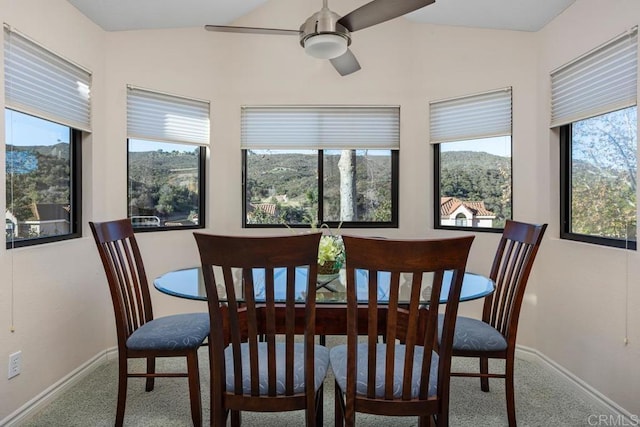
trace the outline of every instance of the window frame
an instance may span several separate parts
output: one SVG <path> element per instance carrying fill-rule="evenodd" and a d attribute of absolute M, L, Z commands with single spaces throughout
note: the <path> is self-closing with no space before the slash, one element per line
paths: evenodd
<path fill-rule="evenodd" d="M 509 137 L 510 153 L 509 161 L 510 165 L 509 175 L 511 211 L 511 220 L 513 217 L 513 86 L 505 87 L 446 99 L 436 100 L 429 102 L 429 119 L 430 143 L 433 147 L 434 189 L 433 195 L 434 229 L 503 233 L 503 228 L 493 227 L 474 227 L 472 220 L 470 226 L 448 225 L 442 225 L 441 210 L 441 159 L 441 144 L 469 142 L 476 140 L 498 137 Z"/>
<path fill-rule="evenodd" d="M 399 149 L 390 149 L 391 155 L 391 221 L 379 222 L 349 221 L 325 221 L 323 218 L 324 206 L 324 187 L 322 184 L 323 180 L 318 178 L 317 182 L 318 186 L 318 213 L 317 211 L 318 224 L 325 224 L 333 229 L 340 228 L 399 228 Z M 247 202 L 246 198 L 247 186 L 247 153 L 251 149 L 242 149 L 242 228 L 264 228 L 309 228 L 311 224 L 251 224 L 247 223 Z M 324 176 L 324 149 L 317 149 L 318 169 L 318 177 Z"/>
<path fill-rule="evenodd" d="M 74 239 L 82 237 L 82 135 L 82 131 L 66 125 L 62 125 L 69 128 L 70 136 L 69 148 L 70 150 L 70 158 L 69 162 L 70 170 L 69 180 L 70 186 L 70 233 L 62 235 L 40 237 L 27 239 L 11 240 L 6 240 L 6 249 L 21 248 Z M 41 120 L 51 121 L 40 117 L 33 116 Z M 20 112 L 5 106 L 5 109 Z"/>
<path fill-rule="evenodd" d="M 560 160 L 559 170 L 560 172 L 560 233 L 560 239 L 586 243 L 635 251 L 637 247 L 637 242 L 633 240 L 625 240 L 606 237 L 574 233 L 571 231 L 572 205 L 572 123 L 559 126 Z M 638 207 L 636 204 L 636 212 Z"/>
<path fill-rule="evenodd" d="M 505 228 L 490 227 L 475 227 L 471 226 L 443 225 L 441 223 L 441 215 L 440 211 L 441 201 L 440 187 L 441 169 L 441 156 L 440 147 L 441 143 L 433 144 L 434 172 L 434 191 L 433 195 L 434 213 L 434 229 L 443 230 L 471 231 L 475 232 L 494 233 L 502 233 Z M 513 155 L 510 158 L 510 176 L 509 183 L 511 190 L 511 218 L 508 219 L 513 219 L 513 208 L 514 204 L 513 189 Z M 512 135 L 509 135 L 511 143 L 511 149 L 513 149 L 513 139 Z M 457 141 L 449 141 L 453 142 Z"/>
<path fill-rule="evenodd" d="M 197 145 L 178 142 L 173 142 L 159 141 L 157 142 L 171 144 L 192 145 L 199 150 L 199 160 L 198 164 L 199 170 L 199 176 L 198 180 L 199 190 L 198 198 L 199 202 L 198 225 L 170 226 L 148 227 L 133 227 L 134 233 L 156 232 L 178 230 L 193 230 L 206 228 L 206 175 L 207 153 L 207 146 L 203 145 Z M 126 198 L 128 206 L 129 196 L 129 151 L 130 138 L 127 138 L 127 161 Z M 130 218 L 129 213 L 127 207 L 127 217 Z M 142 138 L 134 138 L 143 140 Z"/>

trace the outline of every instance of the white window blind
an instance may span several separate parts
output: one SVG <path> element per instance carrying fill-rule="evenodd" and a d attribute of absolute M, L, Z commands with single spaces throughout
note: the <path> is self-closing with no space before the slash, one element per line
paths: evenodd
<path fill-rule="evenodd" d="M 129 86 L 127 98 L 127 130 L 129 138 L 154 140 L 158 141 L 204 145 L 209 144 L 210 125 L 209 127 L 210 106 L 209 102 L 172 95 Z"/>
<path fill-rule="evenodd" d="M 603 114 L 634 105 L 637 101 L 637 26 L 628 32 L 574 60 L 551 73 L 551 127 L 555 127 Z"/>
<path fill-rule="evenodd" d="M 446 142 L 485 138 L 490 137 L 511 135 L 512 129 L 512 89 L 508 87 L 499 90 L 456 98 L 430 102 L 430 142 L 434 144 Z"/>
<path fill-rule="evenodd" d="M 241 149 L 399 149 L 400 141 L 399 133 L 400 111 L 399 106 L 244 106 L 241 112 Z"/>
<path fill-rule="evenodd" d="M 90 105 L 91 73 L 42 47 L 5 25 L 4 30 L 5 104 L 9 108 L 84 131 L 91 131 L 91 112 Z"/>

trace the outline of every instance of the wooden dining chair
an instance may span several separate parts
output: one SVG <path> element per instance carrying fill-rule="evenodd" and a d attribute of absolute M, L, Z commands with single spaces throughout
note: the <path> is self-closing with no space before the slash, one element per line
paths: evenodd
<path fill-rule="evenodd" d="M 505 227 L 496 252 L 490 274 L 491 279 L 495 281 L 496 291 L 485 298 L 482 320 L 459 316 L 456 322 L 453 346 L 453 356 L 479 358 L 480 366 L 480 373 L 452 372 L 451 376 L 480 377 L 482 391 L 489 392 L 489 378 L 505 378 L 505 386 L 508 421 L 510 426 L 516 427 L 516 418 L 514 388 L 514 370 L 516 339 L 519 315 L 528 279 L 544 234 L 548 224 L 539 225 L 507 220 Z M 504 373 L 489 373 L 488 359 L 505 359 Z M 441 329 L 444 319 L 440 319 Z"/>
<path fill-rule="evenodd" d="M 153 391 L 155 377 L 188 377 L 192 421 L 195 426 L 202 426 L 202 414 L 197 350 L 210 333 L 208 313 L 190 313 L 154 318 L 145 269 L 130 220 L 126 219 L 97 223 L 89 222 L 106 275 L 112 300 L 115 316 L 118 347 L 118 363 L 119 369 L 117 407 L 115 426 L 122 426 L 124 418 L 128 377 L 146 377 L 146 391 Z M 185 357 L 187 362 L 187 372 L 156 373 L 155 360 L 159 357 Z M 146 358 L 146 373 L 130 373 L 128 367 L 128 359 Z"/>
<path fill-rule="evenodd" d="M 332 348 L 330 354 L 331 366 L 335 376 L 335 426 L 355 426 L 356 412 L 392 416 L 418 416 L 420 426 L 431 425 L 432 420 L 443 426 L 448 426 L 449 377 L 453 331 L 468 254 L 474 237 L 434 240 L 393 240 L 342 236 L 346 249 L 347 343 Z M 445 329 L 439 355 L 434 352 L 438 321 L 438 307 L 444 277 L 451 277 L 451 284 L 445 311 Z M 367 301 L 357 301 L 357 275 L 363 275 L 363 270 L 367 277 L 368 297 Z M 425 308 L 420 294 L 424 292 L 423 275 L 432 273 L 430 304 Z M 410 278 L 410 296 L 400 299 L 400 288 L 408 274 Z M 387 291 L 388 303 L 378 303 L 381 286 Z M 363 304 L 367 307 L 366 319 L 361 316 Z M 377 338 L 382 335 L 386 340 L 381 344 Z M 358 340 L 360 334 L 366 335 L 365 341 Z M 452 271 L 451 276 L 444 276 L 445 271 Z"/>
<path fill-rule="evenodd" d="M 329 364 L 329 352 L 326 347 L 315 344 L 315 315 L 318 247 L 321 233 L 277 237 L 236 237 L 194 233 L 200 253 L 211 323 L 210 361 L 211 365 L 211 414 L 213 426 L 224 426 L 231 411 L 231 425 L 240 425 L 240 411 L 278 412 L 304 409 L 306 426 L 322 425 L 322 386 Z M 223 305 L 217 289 L 222 288 L 226 294 Z"/>

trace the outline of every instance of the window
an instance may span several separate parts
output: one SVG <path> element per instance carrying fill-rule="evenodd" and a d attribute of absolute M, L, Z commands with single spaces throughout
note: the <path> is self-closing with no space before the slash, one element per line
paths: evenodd
<path fill-rule="evenodd" d="M 637 110 L 635 106 L 572 123 L 562 127 L 561 131 L 562 199 L 561 204 L 563 221 L 562 238 L 619 247 L 636 248 L 636 228 Z"/>
<path fill-rule="evenodd" d="M 155 231 L 171 229 L 204 228 L 206 146 L 209 140 L 209 102 L 201 101 L 129 87 L 128 92 L 128 214 L 136 231 Z"/>
<path fill-rule="evenodd" d="M 178 144 L 130 139 L 128 143 L 128 215 L 136 230 L 144 229 L 155 230 L 170 228 L 202 228 L 201 214 L 204 203 L 204 178 L 202 173 L 205 169 L 206 148 L 185 144 Z"/>
<path fill-rule="evenodd" d="M 81 192 L 81 149 L 82 131 L 91 132 L 90 96 L 91 74 L 83 68 L 71 63 L 5 25 L 4 29 L 5 89 L 6 210 L 5 217 L 6 247 L 10 248 L 26 246 L 81 237 Z"/>
<path fill-rule="evenodd" d="M 245 195 L 243 209 L 245 227 L 269 227 L 280 226 L 307 227 L 311 224 L 326 224 L 333 227 L 397 227 L 398 207 L 399 107 L 244 107 L 242 111 L 243 189 Z"/>
<path fill-rule="evenodd" d="M 473 229 L 479 231 L 502 231 L 506 220 L 512 218 L 511 169 L 511 87 L 502 90 L 441 101 L 431 102 L 430 107 L 431 142 L 434 148 L 434 196 L 434 208 L 435 228 L 448 229 Z"/>
<path fill-rule="evenodd" d="M 66 239 L 80 236 L 80 181 L 81 155 L 80 132 L 68 127 L 5 108 L 6 142 L 6 230 L 7 248 L 17 247 Z"/>
<path fill-rule="evenodd" d="M 636 196 L 637 158 L 637 29 L 633 29 L 552 73 L 552 127 L 558 127 L 560 132 L 561 174 L 561 198 L 560 202 L 561 226 L 560 238 L 636 250 L 636 226 L 637 204 Z"/>

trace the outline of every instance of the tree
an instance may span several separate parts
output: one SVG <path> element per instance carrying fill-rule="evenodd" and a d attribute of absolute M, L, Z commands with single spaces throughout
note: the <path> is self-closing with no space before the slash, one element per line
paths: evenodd
<path fill-rule="evenodd" d="M 356 150 L 342 150 L 340 159 L 338 163 L 338 167 L 340 172 L 340 221 L 353 221 L 356 216 L 356 166 Z"/>
<path fill-rule="evenodd" d="M 621 239 L 636 239 L 637 111 L 635 106 L 581 121 L 572 124 L 572 150 L 571 231 L 575 233 Z"/>

